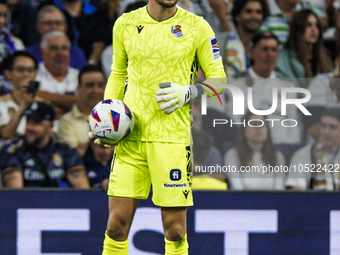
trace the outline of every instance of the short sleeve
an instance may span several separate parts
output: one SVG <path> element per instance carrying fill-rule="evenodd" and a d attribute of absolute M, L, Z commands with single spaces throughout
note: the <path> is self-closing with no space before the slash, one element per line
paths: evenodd
<path fill-rule="evenodd" d="M 15 168 L 21 170 L 22 170 L 23 166 L 19 157 L 18 158 L 18 154 L 14 153 L 14 154 L 9 152 L 10 145 L 5 145 L 0 151 L 0 169 L 1 173 L 5 172 L 7 170 L 13 169 Z"/>
<path fill-rule="evenodd" d="M 72 149 L 67 146 L 68 145 L 63 145 L 65 149 L 64 157 L 65 167 L 66 172 L 70 170 L 73 170 L 79 168 L 85 168 L 83 162 L 83 161 L 76 150 L 77 149 Z"/>

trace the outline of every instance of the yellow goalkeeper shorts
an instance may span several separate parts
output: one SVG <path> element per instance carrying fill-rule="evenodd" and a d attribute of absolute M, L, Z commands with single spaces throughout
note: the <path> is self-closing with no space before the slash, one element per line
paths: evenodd
<path fill-rule="evenodd" d="M 132 141 L 123 141 L 116 147 L 114 156 L 111 167 L 110 179 L 108 191 L 109 196 L 134 198 L 137 199 L 147 199 L 149 195 L 151 184 L 153 193 L 152 200 L 155 205 L 163 207 L 184 207 L 193 205 L 191 173 L 192 175 L 192 151 L 190 145 L 170 143 Z"/>

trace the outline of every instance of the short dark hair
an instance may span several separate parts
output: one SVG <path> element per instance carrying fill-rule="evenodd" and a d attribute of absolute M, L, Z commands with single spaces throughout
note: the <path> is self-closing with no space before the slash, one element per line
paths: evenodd
<path fill-rule="evenodd" d="M 33 60 L 34 64 L 35 70 L 38 70 L 38 62 L 34 56 L 30 53 L 26 51 L 16 51 L 11 55 L 5 58 L 3 62 L 3 66 L 4 70 L 12 70 L 13 68 L 13 66 L 16 60 L 16 58 L 21 57 L 27 57 Z"/>
<path fill-rule="evenodd" d="M 332 107 L 330 108 L 326 108 L 322 115 L 323 116 L 329 116 L 334 118 L 340 121 L 340 108 L 336 107 Z"/>
<path fill-rule="evenodd" d="M 80 85 L 82 81 L 81 79 L 83 75 L 83 74 L 93 72 L 98 72 L 102 73 L 103 76 L 106 80 L 106 76 L 102 69 L 97 65 L 89 64 L 88 64 L 84 66 L 79 70 L 78 79 L 78 86 Z"/>
<path fill-rule="evenodd" d="M 7 7 L 8 3 L 7 5 L 7 0 L 0 0 L 0 4 L 6 5 Z"/>
<path fill-rule="evenodd" d="M 258 2 L 261 4 L 262 8 L 263 18 L 263 22 L 269 15 L 269 7 L 267 1 L 268 0 L 235 0 L 233 4 L 232 15 L 233 22 L 236 27 L 237 25 L 236 17 L 242 12 L 242 11 L 244 7 L 247 3 L 251 1 Z"/>
<path fill-rule="evenodd" d="M 263 39 L 274 39 L 278 42 L 277 43 L 279 47 L 279 40 L 278 38 L 274 33 L 270 32 L 259 32 L 255 34 L 252 39 L 251 44 L 251 48 L 254 48 L 257 44 L 257 43 Z"/>

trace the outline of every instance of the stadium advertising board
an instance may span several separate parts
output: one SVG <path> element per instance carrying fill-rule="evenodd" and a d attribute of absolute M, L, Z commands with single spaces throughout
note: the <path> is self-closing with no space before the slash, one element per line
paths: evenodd
<path fill-rule="evenodd" d="M 198 192 L 194 194 L 195 206 L 188 209 L 188 236 L 190 247 L 190 254 L 200 255 L 223 254 L 231 255 L 266 254 L 333 255 L 340 254 L 340 206 L 338 193 L 272 193 L 228 192 L 224 193 L 206 192 Z M 0 254 L 34 255 L 43 254 L 66 255 L 88 255 L 101 254 L 102 243 L 108 214 L 106 193 L 102 192 L 80 191 L 16 191 L 2 190 L 0 197 Z M 160 209 L 154 206 L 150 200 L 141 201 L 130 232 L 129 244 L 130 254 L 134 255 L 159 254 L 164 254 L 164 245 L 161 222 Z"/>

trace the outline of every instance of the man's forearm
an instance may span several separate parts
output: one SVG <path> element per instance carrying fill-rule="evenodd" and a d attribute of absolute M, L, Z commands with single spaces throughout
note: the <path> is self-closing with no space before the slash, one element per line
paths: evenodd
<path fill-rule="evenodd" d="M 67 111 L 71 110 L 72 106 L 77 103 L 79 99 L 77 96 L 69 95 L 63 95 L 52 93 L 45 91 L 38 91 L 37 94 L 40 97 L 50 102 L 54 105 L 55 105 L 64 109 Z"/>
<path fill-rule="evenodd" d="M 7 140 L 12 139 L 16 136 L 17 130 L 18 127 L 22 117 L 23 112 L 24 112 L 23 110 L 19 110 L 13 114 L 9 122 L 6 124 L 0 127 L 0 138 L 4 140 Z"/>

